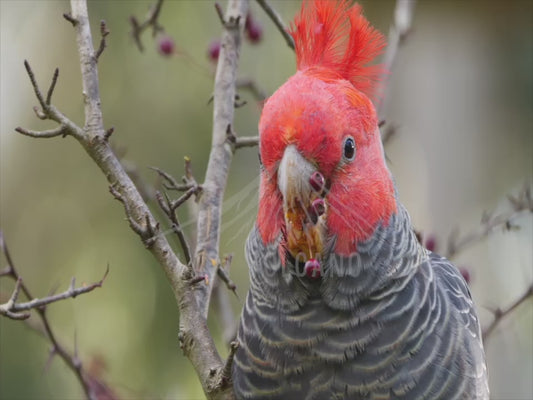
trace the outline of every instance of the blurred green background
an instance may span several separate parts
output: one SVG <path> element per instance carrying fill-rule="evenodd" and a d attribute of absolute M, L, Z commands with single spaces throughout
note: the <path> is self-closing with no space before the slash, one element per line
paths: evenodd
<path fill-rule="evenodd" d="M 33 140 L 13 132 L 16 126 L 45 130 L 55 125 L 36 119 L 30 107 L 37 104 L 23 66 L 23 59 L 29 60 L 44 91 L 57 65 L 61 75 L 52 102 L 76 123 L 83 124 L 80 72 L 73 28 L 60 16 L 69 10 L 68 1 L 1 1 L 0 224 L 19 272 L 35 296 L 45 296 L 51 289 L 66 290 L 73 275 L 79 284 L 100 280 L 108 263 L 111 271 L 102 289 L 49 307 L 48 314 L 58 338 L 71 350 L 76 336 L 79 354 L 87 368 L 105 364 L 101 375 L 121 398 L 202 399 L 203 395 L 193 369 L 178 347 L 178 314 L 174 298 L 160 268 L 127 226 L 121 205 L 109 195 L 106 180 L 74 139 Z M 506 195 L 517 191 L 533 177 L 533 1 L 450 1 L 418 1 L 411 35 L 399 54 L 385 105 L 386 120 L 400 128 L 386 149 L 400 194 L 418 229 L 437 236 L 439 250 L 444 251 L 446 236 L 458 225 L 464 232 L 477 228 L 483 210 L 507 210 Z M 112 142 L 148 185 L 158 184 L 155 174 L 146 167 L 157 166 L 179 178 L 183 172 L 183 156 L 191 156 L 196 177 L 202 180 L 210 148 L 212 106 L 207 103 L 212 93 L 214 67 L 206 55 L 208 44 L 222 32 L 212 1 L 165 1 L 160 20 L 182 55 L 162 58 L 149 31 L 142 37 L 146 50 L 140 54 L 129 34 L 129 16 L 145 17 L 150 1 L 89 1 L 89 10 L 96 44 L 100 19 L 105 19 L 111 34 L 98 66 L 105 127 L 115 126 Z M 516 219 L 520 231 L 497 232 L 458 255 L 454 262 L 471 270 L 472 291 L 485 326 L 492 318 L 487 308 L 509 305 L 533 281 L 533 221 L 530 214 Z M 73 399 L 83 397 L 76 378 L 58 357 L 46 368 L 50 344 L 22 323 L 1 318 L 0 323 L 0 399 Z M 504 320 L 486 345 L 493 399 L 533 399 L 533 306 L 530 300 Z M 242 250 L 256 211 L 258 180 L 257 149 L 247 148 L 236 152 L 226 193 L 221 254 L 234 253 L 231 273 L 243 300 L 249 283 Z M 244 42 L 239 77 L 253 79 L 269 95 L 295 71 L 294 56 L 270 21 L 252 0 L 252 12 L 263 28 L 263 39 L 257 46 Z M 248 91 L 240 91 L 247 105 L 235 111 L 235 130 L 240 135 L 256 135 L 260 108 Z M 387 32 L 395 8 L 393 0 L 361 0 L 370 21 L 383 32 Z M 288 22 L 300 5 L 294 1 L 271 1 Z M 222 354 L 226 354 L 220 321 L 215 316 L 210 323 Z M 0 279 L 0 299 L 8 298 L 14 283 L 6 278 Z M 193 239 L 194 220 L 188 214 L 194 205 L 180 215 Z M 232 309 L 238 314 L 243 303 L 230 296 Z"/>

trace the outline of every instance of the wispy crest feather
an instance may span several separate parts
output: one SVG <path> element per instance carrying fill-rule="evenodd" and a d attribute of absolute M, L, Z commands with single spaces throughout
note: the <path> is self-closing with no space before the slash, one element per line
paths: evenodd
<path fill-rule="evenodd" d="M 304 0 L 300 13 L 296 17 L 291 27 L 290 32 L 295 42 L 297 65 L 298 70 L 303 70 L 314 67 L 319 67 L 333 72 L 350 81 L 359 91 L 371 96 L 375 85 L 385 72 L 381 65 L 366 65 L 381 53 L 386 43 L 383 35 L 369 24 L 368 20 L 362 15 L 362 8 L 358 3 L 351 6 L 347 0 L 334 1 L 330 0 Z"/>

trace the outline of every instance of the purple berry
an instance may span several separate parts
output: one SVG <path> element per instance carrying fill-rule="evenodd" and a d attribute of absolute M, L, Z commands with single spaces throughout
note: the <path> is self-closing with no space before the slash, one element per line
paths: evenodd
<path fill-rule="evenodd" d="M 463 277 L 467 284 L 470 284 L 471 280 L 471 275 L 468 268 L 464 267 L 458 267 L 459 271 Z"/>
<path fill-rule="evenodd" d="M 221 46 L 221 42 L 217 39 L 213 39 L 210 43 L 208 47 L 208 57 L 211 61 L 216 62 L 218 59 L 220 54 Z"/>
<path fill-rule="evenodd" d="M 323 176 L 320 172 L 316 171 L 315 170 L 309 179 L 309 182 L 314 191 L 318 192 L 322 191 L 325 185 L 325 180 Z"/>
<path fill-rule="evenodd" d="M 161 37 L 158 43 L 158 47 L 160 54 L 161 54 L 165 56 L 169 56 L 175 53 L 175 44 L 173 39 L 169 36 L 165 36 Z"/>
<path fill-rule="evenodd" d="M 428 250 L 433 252 L 436 251 L 436 245 L 437 243 L 435 235 L 431 234 L 430 234 L 425 241 L 425 246 Z"/>
<path fill-rule="evenodd" d="M 246 30 L 248 39 L 251 43 L 256 44 L 261 41 L 263 33 L 263 31 L 262 27 L 259 23 L 252 20 L 251 21 L 249 25 L 249 26 Z"/>
<path fill-rule="evenodd" d="M 308 277 L 312 279 L 317 279 L 321 277 L 321 270 L 319 261 L 315 259 L 309 259 L 305 264 L 305 272 Z"/>

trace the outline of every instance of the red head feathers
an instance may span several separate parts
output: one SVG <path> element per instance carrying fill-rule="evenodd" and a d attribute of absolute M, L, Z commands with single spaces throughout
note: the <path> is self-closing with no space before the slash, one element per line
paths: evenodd
<path fill-rule="evenodd" d="M 382 34 L 373 28 L 362 14 L 362 7 L 358 4 L 354 4 L 351 8 L 347 0 L 336 1 L 320 0 L 305 0 L 300 11 L 291 27 L 290 33 L 295 41 L 297 64 L 298 71 L 313 68 L 323 69 L 326 75 L 332 73 L 349 81 L 360 91 L 367 95 L 371 95 L 376 81 L 383 75 L 384 69 L 379 65 L 366 65 L 382 52 L 385 45 L 385 40 Z"/>
<path fill-rule="evenodd" d="M 291 28 L 291 33 L 295 41 L 298 72 L 277 90 L 265 103 L 259 124 L 260 154 L 263 165 L 257 225 L 265 243 L 271 243 L 279 237 L 310 238 L 307 243 L 297 243 L 289 249 L 293 255 L 307 246 L 310 253 L 326 249 L 320 244 L 329 243 L 329 238 L 335 238 L 335 252 L 346 255 L 356 252 L 357 244 L 369 239 L 379 224 L 387 224 L 391 215 L 397 211 L 393 182 L 384 160 L 375 108 L 369 98 L 377 80 L 383 72 L 381 66 L 367 66 L 380 52 L 385 44 L 383 36 L 371 26 L 363 16 L 359 5 L 350 6 L 348 0 L 305 0 L 302 8 Z M 304 189 L 311 170 L 318 171 L 325 180 L 327 189 L 324 200 L 328 210 L 322 216 L 324 224 L 308 224 L 307 205 L 312 200 Z M 292 207 L 293 198 L 298 198 L 300 206 Z M 345 148 L 353 148 L 350 157 L 346 156 Z M 282 240 L 280 249 L 286 246 Z"/>

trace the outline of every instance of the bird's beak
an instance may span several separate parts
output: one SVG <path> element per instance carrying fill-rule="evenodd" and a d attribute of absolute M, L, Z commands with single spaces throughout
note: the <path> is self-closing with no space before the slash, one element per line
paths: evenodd
<path fill-rule="evenodd" d="M 286 247 L 297 262 L 304 262 L 312 258 L 320 259 L 322 254 L 325 235 L 325 220 L 327 213 L 327 207 L 324 198 L 324 179 L 316 167 L 303 157 L 294 145 L 289 145 L 285 150 L 278 169 L 278 187 L 283 197 L 283 205 L 286 230 Z M 323 181 L 317 183 L 317 179 Z"/>

